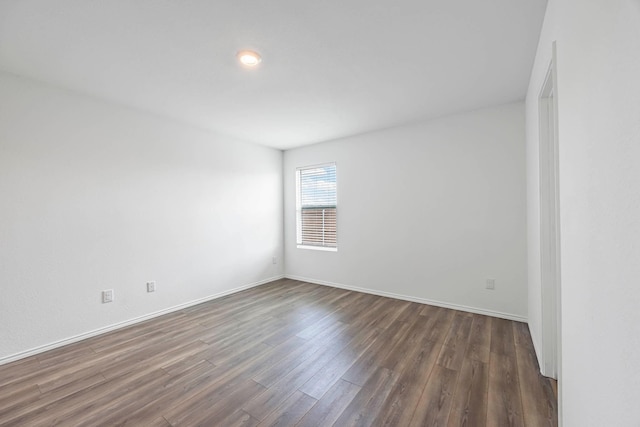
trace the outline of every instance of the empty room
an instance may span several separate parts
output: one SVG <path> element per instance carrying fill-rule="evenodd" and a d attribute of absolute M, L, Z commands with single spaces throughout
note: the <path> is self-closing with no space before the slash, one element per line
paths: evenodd
<path fill-rule="evenodd" d="M 0 0 L 0 426 L 566 426 L 640 427 L 640 56 L 640 0 L 401 0 L 397 1 L 95 0 Z"/>

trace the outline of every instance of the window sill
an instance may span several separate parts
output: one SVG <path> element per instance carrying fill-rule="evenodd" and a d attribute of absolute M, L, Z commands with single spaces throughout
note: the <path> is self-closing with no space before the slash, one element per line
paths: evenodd
<path fill-rule="evenodd" d="M 337 252 L 337 248 L 333 247 L 312 246 L 310 245 L 302 245 L 298 244 L 297 247 L 299 249 L 306 249 L 322 251 L 335 252 Z"/>

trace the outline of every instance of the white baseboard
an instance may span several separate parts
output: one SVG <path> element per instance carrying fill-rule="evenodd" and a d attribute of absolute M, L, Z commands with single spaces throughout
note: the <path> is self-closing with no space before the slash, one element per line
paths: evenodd
<path fill-rule="evenodd" d="M 5 364 L 73 343 L 102 334 L 122 328 L 186 308 L 239 292 L 284 278 L 284 274 L 248 284 L 215 294 L 174 306 L 131 319 L 94 330 L 61 340 L 4 357 L 0 359 L 0 365 Z"/>
<path fill-rule="evenodd" d="M 381 291 L 330 282 L 292 275 L 285 275 L 285 278 L 321 285 L 349 290 L 391 298 L 413 302 L 430 305 L 483 315 L 521 322 L 527 323 L 528 319 L 523 316 L 491 310 L 444 302 L 428 299 Z"/>

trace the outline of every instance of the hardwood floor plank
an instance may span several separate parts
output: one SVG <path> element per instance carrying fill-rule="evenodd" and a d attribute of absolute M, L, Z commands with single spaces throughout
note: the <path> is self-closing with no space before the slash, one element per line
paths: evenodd
<path fill-rule="evenodd" d="M 457 311 L 438 307 L 436 307 L 433 315 L 429 316 L 425 326 L 428 330 L 428 339 L 432 341 L 442 343 L 445 339 Z"/>
<path fill-rule="evenodd" d="M 71 411 L 64 410 L 62 416 L 55 418 L 55 423 L 70 425 L 95 425 L 107 418 L 111 417 L 116 413 L 126 413 L 127 405 L 133 401 L 137 405 L 137 400 L 158 389 L 169 379 L 168 375 L 159 369 L 155 369 L 131 382 L 124 378 L 120 378 L 119 383 L 107 381 L 98 385 L 100 392 L 100 397 L 95 399 L 90 403 L 84 402 L 84 394 L 78 394 L 72 398 L 68 399 L 67 407 L 75 407 Z M 101 409 L 105 406 L 112 408 L 118 408 L 118 412 L 111 409 L 108 413 Z"/>
<path fill-rule="evenodd" d="M 414 319 L 409 321 L 405 320 L 410 314 L 411 302 L 392 300 L 385 298 L 374 303 L 380 303 L 371 307 L 368 313 L 353 323 L 354 328 L 364 327 L 370 328 L 377 328 L 385 330 L 389 328 L 395 323 L 400 322 L 409 323 L 413 323 Z"/>
<path fill-rule="evenodd" d="M 32 401 L 15 402 L 12 406 L 5 408 L 0 414 L 0 425 L 29 425 L 32 420 L 40 419 L 48 412 L 56 412 L 56 408 L 67 408 L 66 400 L 92 389 L 94 387 L 98 386 L 106 381 L 103 375 L 99 373 L 65 385 L 40 396 Z"/>
<path fill-rule="evenodd" d="M 296 335 L 308 327 L 314 324 L 328 315 L 321 311 L 316 311 L 318 312 L 306 313 L 302 316 L 296 316 L 296 319 L 285 320 L 287 325 L 279 329 L 277 333 L 272 334 L 267 339 L 263 339 L 263 342 L 270 345 L 276 345 L 287 340 L 291 337 Z M 284 319 L 280 318 L 278 319 L 282 321 Z"/>
<path fill-rule="evenodd" d="M 60 348 L 41 354 L 37 356 L 40 366 L 46 367 L 49 366 L 60 366 L 66 363 L 76 363 L 77 360 L 84 357 L 91 357 L 95 355 L 95 352 L 90 347 L 83 343 L 70 344 L 69 348 Z"/>
<path fill-rule="evenodd" d="M 491 344 L 492 318 L 487 316 L 474 314 L 470 333 L 470 337 L 467 349 L 466 357 L 475 360 L 488 364 Z"/>
<path fill-rule="evenodd" d="M 305 345 L 300 346 L 299 351 L 293 352 L 279 361 L 253 377 L 254 380 L 268 388 L 292 371 L 311 357 L 322 351 L 322 347 L 314 345 L 310 343 L 305 343 Z"/>
<path fill-rule="evenodd" d="M 151 370 L 129 377 L 125 377 L 106 382 L 100 374 L 79 382 L 74 382 L 49 394 L 43 394 L 41 401 L 37 402 L 32 410 L 11 421 L 16 425 L 56 424 L 77 425 L 81 419 L 94 413 L 103 411 L 122 396 L 121 389 L 135 390 L 148 383 L 160 380 L 165 374 L 157 370 Z"/>
<path fill-rule="evenodd" d="M 260 427 L 293 426 L 315 405 L 317 401 L 304 393 L 296 391 L 286 400 L 261 422 L 257 425 Z"/>
<path fill-rule="evenodd" d="M 401 321 L 409 323 L 413 323 L 418 322 L 423 319 L 416 318 L 421 315 L 420 314 L 424 305 L 419 303 L 404 301 L 406 308 L 403 308 L 401 304 L 397 309 L 393 310 L 398 313 L 394 320 L 397 321 Z"/>
<path fill-rule="evenodd" d="M 136 347 L 136 344 L 142 341 L 148 344 L 152 344 L 166 339 L 167 334 L 159 329 L 153 330 L 141 330 L 140 335 L 136 336 L 136 329 L 131 329 L 125 332 L 131 337 L 121 339 L 116 335 L 108 337 L 108 343 L 104 343 L 97 341 L 95 337 L 89 339 L 92 340 L 91 349 L 96 353 L 98 358 L 102 357 L 105 358 L 128 353 L 131 349 Z"/>
<path fill-rule="evenodd" d="M 4 365 L 0 365 L 0 393 L 7 387 L 27 381 L 27 374 L 38 375 L 41 367 L 38 361 L 37 357 L 33 356 L 28 358 L 15 361 Z"/>
<path fill-rule="evenodd" d="M 145 424 L 146 427 L 172 427 L 170 423 L 163 417 L 159 417 L 149 423 Z"/>
<path fill-rule="evenodd" d="M 336 316 L 332 315 L 330 312 L 318 321 L 313 323 L 296 334 L 299 337 L 307 340 L 312 339 L 322 333 L 329 328 L 335 328 L 341 325 L 345 325 L 345 323 L 339 321 Z"/>
<path fill-rule="evenodd" d="M 513 332 L 513 322 L 503 319 L 493 318 L 492 323 L 489 374 L 489 390 L 487 414 L 487 424 L 505 426 L 523 426 L 524 423 L 516 357 L 515 340 Z"/>
<path fill-rule="evenodd" d="M 422 319 L 417 316 L 415 316 L 412 323 L 408 323 L 408 329 L 406 335 L 399 337 L 397 344 L 393 346 L 393 350 L 388 352 L 384 359 L 381 362 L 381 366 L 401 373 L 408 358 L 412 356 L 411 352 L 420 349 L 424 341 L 426 341 L 428 337 L 428 331 L 425 326 L 421 321 Z"/>
<path fill-rule="evenodd" d="M 525 426 L 524 422 L 516 362 L 515 358 L 509 357 L 499 353 L 491 353 L 490 357 L 489 376 L 489 386 L 487 412 L 487 425 L 492 426 Z"/>
<path fill-rule="evenodd" d="M 276 406 L 280 404 L 284 401 L 295 391 L 304 384 L 326 364 L 330 362 L 341 349 L 340 347 L 332 347 L 328 348 L 322 348 L 313 354 L 268 388 L 264 393 L 247 403 L 243 408 L 249 414 L 258 419 L 263 420 L 270 412 Z"/>
<path fill-rule="evenodd" d="M 551 385 L 555 399 L 555 400 L 557 404 L 558 394 L 558 389 L 557 380 L 549 378 L 548 380 Z"/>
<path fill-rule="evenodd" d="M 233 387 L 225 388 L 214 388 L 213 390 L 202 393 L 195 398 L 188 401 L 164 415 L 167 420 L 173 425 L 215 425 L 218 421 L 227 417 L 233 413 L 247 400 L 259 394 L 264 391 L 264 387 L 252 380 L 246 380 L 239 383 L 234 383 Z"/>
<path fill-rule="evenodd" d="M 491 322 L 492 327 L 491 334 L 491 339 L 490 352 L 493 353 L 515 358 L 515 344 L 512 325 L 513 322 L 503 319 L 493 318 Z"/>
<path fill-rule="evenodd" d="M 210 406 L 207 410 L 207 416 L 202 418 L 203 419 L 196 424 L 206 426 L 220 425 L 227 426 L 222 423 L 218 424 L 220 421 L 228 418 L 235 413 L 236 409 L 241 407 L 243 403 L 255 396 L 263 392 L 265 388 L 251 380 L 247 380 L 240 386 L 235 388 L 227 395 L 219 399 L 215 404 Z M 189 426 L 191 423 L 187 423 Z"/>
<path fill-rule="evenodd" d="M 0 414 L 7 411 L 11 408 L 18 406 L 25 406 L 40 399 L 41 393 L 37 385 L 33 384 L 25 384 L 20 387 L 13 388 L 9 391 L 0 395 Z"/>
<path fill-rule="evenodd" d="M 119 330 L 112 331 L 105 334 L 90 338 L 86 340 L 86 345 L 90 347 L 95 353 L 99 353 L 103 351 L 110 351 L 119 347 L 130 348 L 132 343 L 141 340 L 145 340 L 150 337 L 157 336 L 164 336 L 164 332 L 161 330 L 163 326 L 170 323 L 177 318 L 185 318 L 184 316 L 171 313 L 165 318 L 158 319 L 158 322 L 144 322 L 140 324 L 132 325 Z"/>
<path fill-rule="evenodd" d="M 336 312 L 336 314 L 343 323 L 351 324 L 355 324 L 359 322 L 367 322 L 375 319 L 376 315 L 371 315 L 384 306 L 384 301 L 378 299 L 371 295 L 362 293 L 354 293 L 355 296 L 352 299 L 349 304 L 342 305 Z"/>
<path fill-rule="evenodd" d="M 176 347 L 174 343 L 167 342 L 146 348 L 142 348 L 131 352 L 131 354 L 122 358 L 118 358 L 114 361 L 105 361 L 100 365 L 100 372 L 108 379 L 125 375 L 134 371 L 138 372 L 152 369 L 181 360 L 205 350 L 209 347 L 201 341 L 192 341 Z"/>
<path fill-rule="evenodd" d="M 100 423 L 106 425 L 135 426 L 144 424 L 145 420 L 151 419 L 168 407 L 170 403 L 184 398 L 184 395 L 196 385 L 210 377 L 211 373 L 215 371 L 215 367 L 206 361 L 202 361 L 187 370 L 184 370 L 177 375 L 169 376 L 155 388 L 137 389 L 135 393 L 135 398 L 126 401 L 112 410 L 107 415 L 99 414 L 96 420 L 87 420 L 88 423 Z"/>
<path fill-rule="evenodd" d="M 283 279 L 184 309 L 44 353 L 0 366 L 0 425 L 14 426 L 82 425 L 159 426 L 181 425 L 234 426 L 278 425 L 319 426 L 367 425 L 404 426 L 413 425 L 520 426 L 557 425 L 557 400 L 553 382 L 541 376 L 526 324 L 287 279 Z"/>
<path fill-rule="evenodd" d="M 208 361 L 204 361 L 193 367 L 191 372 L 183 371 L 188 377 L 173 378 L 173 380 L 165 385 L 166 389 L 153 395 L 153 400 L 145 405 L 137 405 L 125 423 L 133 426 L 143 424 L 154 412 L 166 415 L 180 412 L 181 409 L 191 401 L 195 401 L 208 394 L 227 390 L 240 383 L 243 379 L 227 375 L 223 368 L 213 366 Z M 192 374 L 202 369 L 196 377 L 192 378 Z"/>
<path fill-rule="evenodd" d="M 418 405 L 425 387 L 439 355 L 441 344 L 423 340 L 423 342 L 415 346 L 407 353 L 405 358 L 394 369 L 399 372 L 400 376 L 380 410 L 379 423 L 386 426 L 405 426 L 409 425 L 415 410 Z"/>
<path fill-rule="evenodd" d="M 37 386 L 41 392 L 44 394 L 56 389 L 91 376 L 95 374 L 96 370 L 95 366 L 91 365 L 86 366 L 84 365 L 75 366 L 71 366 L 60 370 L 53 375 L 44 376 L 42 380 L 37 380 Z"/>
<path fill-rule="evenodd" d="M 366 426 L 373 425 L 383 403 L 391 391 L 393 386 L 397 380 L 397 374 L 385 368 L 378 368 L 369 379 L 362 387 L 334 424 L 337 426 Z"/>
<path fill-rule="evenodd" d="M 412 418 L 409 426 L 443 426 L 447 425 L 451 405 L 458 375 L 457 371 L 451 370 L 443 367 L 436 364 L 433 368 L 428 382 L 422 394 Z"/>
<path fill-rule="evenodd" d="M 4 394 L 5 390 L 10 390 L 19 389 L 25 386 L 45 382 L 52 378 L 59 376 L 59 372 L 68 368 L 72 370 L 87 363 L 96 361 L 93 357 L 87 358 L 81 357 L 76 363 L 64 362 L 60 366 L 54 365 L 43 366 L 38 362 L 37 355 L 31 358 L 35 363 L 26 368 L 20 366 L 16 371 L 20 375 L 16 375 L 12 372 L 7 372 L 7 377 L 2 381 L 3 385 L 0 388 L 0 394 Z M 12 363 L 7 366 L 12 366 Z"/>
<path fill-rule="evenodd" d="M 461 426 L 474 427 L 481 427 L 486 425 L 487 411 L 487 403 L 489 379 L 489 369 L 488 364 L 474 359 L 465 358 L 459 375 L 453 400 L 448 422 L 449 427 L 457 427 Z"/>
<path fill-rule="evenodd" d="M 522 398 L 523 414 L 524 418 L 528 424 L 539 426 L 550 426 L 554 427 L 558 425 L 557 414 L 557 399 L 551 384 L 550 380 L 541 375 L 539 369 L 537 360 L 527 324 L 521 323 L 514 323 L 513 328 L 515 337 L 517 361 L 520 390 Z"/>
<path fill-rule="evenodd" d="M 226 349 L 232 349 L 234 346 L 253 341 L 259 338 L 262 338 L 264 334 L 275 331 L 280 331 L 280 327 L 285 327 L 286 323 L 274 316 L 268 315 L 261 315 L 236 325 L 235 327 L 226 329 L 203 340 L 207 344 L 215 343 L 218 350 L 222 351 Z"/>
<path fill-rule="evenodd" d="M 445 339 L 437 362 L 440 366 L 457 371 L 460 370 L 466 352 L 470 334 L 473 317 L 467 313 L 457 312 L 453 320 L 449 332 Z"/>
<path fill-rule="evenodd" d="M 322 355 L 324 361 L 327 357 L 334 358 L 350 341 L 339 339 L 343 329 L 342 325 L 338 328 L 328 329 L 326 334 L 322 334 L 312 341 L 304 341 L 297 349 L 293 350 L 285 356 L 273 361 L 266 370 L 253 377 L 255 380 L 266 387 L 269 387 L 289 372 L 297 368 L 297 366 L 304 363 L 308 363 L 308 358 L 313 358 Z M 326 360 L 320 366 L 325 366 Z M 290 338 L 298 338 L 294 336 Z"/>
<path fill-rule="evenodd" d="M 439 312 L 440 308 L 435 306 L 423 304 L 421 308 L 419 315 L 427 317 L 430 317 L 435 315 Z"/>
<path fill-rule="evenodd" d="M 354 337 L 340 353 L 339 353 L 303 385 L 299 389 L 303 392 L 317 399 L 321 399 L 326 392 L 339 380 L 364 353 L 369 351 L 369 347 L 376 341 L 380 334 L 379 329 L 371 329 L 362 331 Z"/>
<path fill-rule="evenodd" d="M 353 384 L 343 380 L 339 380 L 334 385 L 306 414 L 296 425 L 298 427 L 307 427 L 330 426 L 334 424 L 338 418 L 362 388 Z"/>
<path fill-rule="evenodd" d="M 315 350 L 313 344 L 294 336 L 290 339 L 277 346 L 272 347 L 262 343 L 257 344 L 254 351 L 241 353 L 230 359 L 224 359 L 217 365 L 236 372 L 240 375 L 250 378 L 258 378 L 266 372 L 274 370 L 278 370 L 278 372 L 287 372 L 291 369 L 290 364 L 294 361 L 302 358 L 303 353 Z M 269 378 L 263 381 L 268 382 Z"/>
<path fill-rule="evenodd" d="M 393 322 L 395 323 L 382 333 L 374 343 L 369 347 L 369 351 L 365 352 L 342 377 L 345 380 L 362 386 L 366 383 L 373 373 L 379 369 L 382 363 L 389 353 L 393 349 L 393 345 L 405 338 L 410 329 L 410 325 L 404 322 Z"/>
<path fill-rule="evenodd" d="M 239 409 L 226 418 L 220 421 L 218 425 L 226 427 L 255 427 L 261 422 L 250 415 L 243 411 L 244 410 Z"/>

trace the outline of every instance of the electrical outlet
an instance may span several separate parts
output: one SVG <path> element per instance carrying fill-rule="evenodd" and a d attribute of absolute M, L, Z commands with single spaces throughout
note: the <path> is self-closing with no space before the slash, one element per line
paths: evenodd
<path fill-rule="evenodd" d="M 273 256 L 272 259 L 272 264 L 277 264 L 277 256 Z"/>
<path fill-rule="evenodd" d="M 102 291 L 102 303 L 108 303 L 113 302 L 114 298 L 114 293 L 113 289 L 108 289 L 110 290 L 106 290 Z"/>
<path fill-rule="evenodd" d="M 156 282 L 154 281 L 150 281 L 146 283 L 147 291 L 148 292 L 155 292 L 156 288 Z"/>
<path fill-rule="evenodd" d="M 493 290 L 495 289 L 495 279 L 486 279 L 486 289 Z"/>

